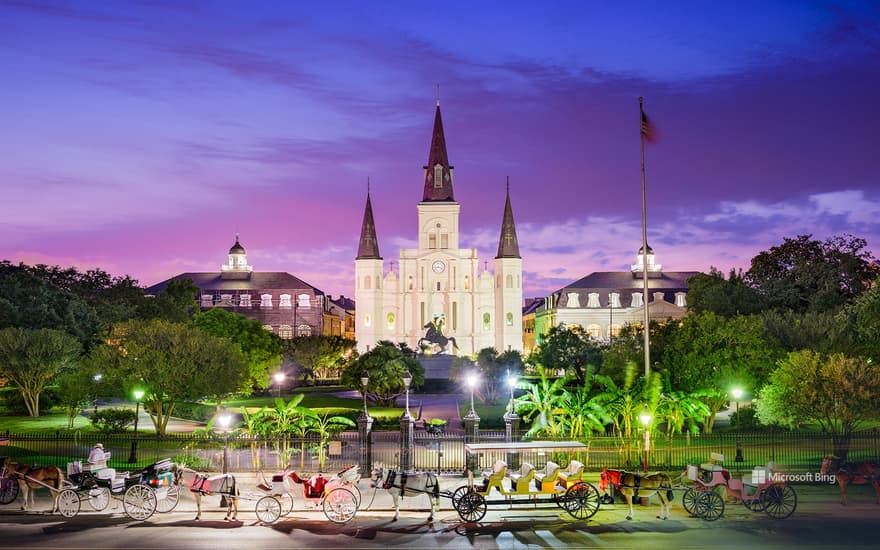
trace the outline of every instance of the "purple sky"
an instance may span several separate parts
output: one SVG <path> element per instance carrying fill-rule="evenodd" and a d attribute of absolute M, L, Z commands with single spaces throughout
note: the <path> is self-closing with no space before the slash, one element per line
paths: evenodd
<path fill-rule="evenodd" d="M 0 177 L 5 205 L 0 224 L 0 258 L 130 274 L 146 286 L 183 271 L 219 271 L 237 228 L 255 270 L 291 272 L 328 293 L 353 295 L 353 266 L 369 175 L 381 253 L 388 260 L 416 242 L 416 202 L 420 201 L 435 101 L 435 85 L 439 82 L 449 156 L 456 169 L 455 194 L 461 205 L 462 243 L 490 261 L 497 247 L 507 175 L 525 269 L 525 296 L 542 295 L 593 271 L 627 269 L 641 243 L 638 96 L 660 132 L 660 141 L 646 148 L 649 240 L 665 270 L 745 269 L 753 255 L 790 237 L 808 232 L 819 238 L 846 232 L 866 238 L 875 254 L 880 253 L 880 146 L 880 5 L 875 2 L 628 2 L 367 2 L 53 2 L 0 0 Z"/>

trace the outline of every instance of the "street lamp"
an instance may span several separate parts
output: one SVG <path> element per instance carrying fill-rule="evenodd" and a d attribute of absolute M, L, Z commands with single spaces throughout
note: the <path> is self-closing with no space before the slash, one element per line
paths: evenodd
<path fill-rule="evenodd" d="M 137 462 L 137 442 L 138 430 L 139 408 L 139 404 L 144 395 L 144 390 L 135 390 L 133 393 L 136 403 L 136 413 L 134 427 L 134 434 L 131 445 L 130 456 L 128 462 L 133 463 Z"/>
<path fill-rule="evenodd" d="M 470 390 L 470 410 L 468 416 L 475 417 L 476 413 L 474 407 L 474 389 L 478 381 L 478 376 L 474 373 L 467 375 L 466 382 Z"/>
<path fill-rule="evenodd" d="M 407 418 L 411 417 L 409 406 L 409 388 L 413 378 L 410 372 L 407 370 L 402 378 L 404 384 L 405 390 L 405 402 L 406 406 L 404 416 Z"/>
<path fill-rule="evenodd" d="M 738 402 L 740 398 L 742 398 L 744 391 L 740 388 L 734 388 L 731 393 L 735 400 L 735 412 L 738 412 Z"/>
<path fill-rule="evenodd" d="M 363 404 L 363 417 L 368 418 L 369 416 L 367 408 L 367 400 L 366 395 L 367 387 L 369 383 L 369 377 L 367 373 L 363 373 L 365 374 L 360 378 L 362 386 Z"/>
<path fill-rule="evenodd" d="M 280 371 L 273 374 L 273 378 L 276 384 L 276 395 L 280 398 L 281 391 L 281 387 L 286 377 L 284 372 Z"/>
<path fill-rule="evenodd" d="M 643 463 L 643 469 L 644 473 L 647 473 L 648 453 L 650 446 L 650 437 L 649 426 L 652 420 L 652 416 L 649 410 L 645 408 L 639 417 L 640 420 L 644 427 L 644 437 L 643 452 L 644 456 Z"/>
<path fill-rule="evenodd" d="M 228 438 L 229 432 L 228 428 L 231 422 L 232 418 L 229 413 L 223 413 L 218 417 L 218 421 L 224 432 L 224 447 L 222 471 L 223 475 L 227 473 L 228 454 Z"/>
<path fill-rule="evenodd" d="M 512 375 L 508 373 L 507 378 L 507 383 L 509 387 L 510 391 L 510 411 L 511 415 L 515 414 L 514 391 L 518 380 L 516 375 Z"/>

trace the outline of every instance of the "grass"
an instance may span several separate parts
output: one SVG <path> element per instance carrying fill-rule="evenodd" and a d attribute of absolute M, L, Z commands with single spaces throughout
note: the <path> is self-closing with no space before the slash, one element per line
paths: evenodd
<path fill-rule="evenodd" d="M 51 412 L 35 418 L 27 416 L 12 416 L 4 414 L 0 416 L 0 431 L 5 432 L 7 431 L 15 433 L 46 431 L 54 431 L 56 430 L 67 431 L 68 421 L 66 413 Z M 81 415 L 75 418 L 73 430 L 88 431 L 95 431 L 89 420 Z"/>

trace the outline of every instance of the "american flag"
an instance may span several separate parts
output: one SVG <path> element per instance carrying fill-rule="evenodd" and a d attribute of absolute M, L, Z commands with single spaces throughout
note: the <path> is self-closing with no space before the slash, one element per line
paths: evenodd
<path fill-rule="evenodd" d="M 651 143 L 655 141 L 656 137 L 656 130 L 654 126 L 643 111 L 641 113 L 641 123 L 640 128 L 641 134 L 644 138 L 646 142 Z"/>

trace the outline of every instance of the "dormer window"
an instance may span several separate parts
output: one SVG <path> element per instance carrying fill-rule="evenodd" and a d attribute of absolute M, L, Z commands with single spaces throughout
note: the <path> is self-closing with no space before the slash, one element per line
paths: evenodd
<path fill-rule="evenodd" d="M 271 309 L 272 307 L 272 295 L 270 294 L 262 294 L 261 297 L 261 302 L 260 307 L 264 309 Z"/>
<path fill-rule="evenodd" d="M 289 309 L 292 307 L 291 298 L 291 294 L 281 294 L 280 297 L 279 308 L 284 309 Z"/>
<path fill-rule="evenodd" d="M 310 308 L 310 300 L 308 294 L 299 294 L 297 297 L 297 305 L 299 309 L 306 309 Z"/>
<path fill-rule="evenodd" d="M 567 293 L 567 307 L 572 308 L 580 308 L 579 299 L 579 294 L 575 292 Z"/>
<path fill-rule="evenodd" d="M 632 292 L 632 302 L 631 307 L 635 308 L 642 307 L 643 303 L 643 296 L 641 292 Z"/>
<path fill-rule="evenodd" d="M 441 188 L 443 183 L 442 179 L 443 175 L 443 169 L 442 165 L 438 163 L 434 167 L 434 188 Z"/>
<path fill-rule="evenodd" d="M 247 294 L 243 295 L 242 294 L 239 298 L 240 301 L 239 306 L 243 308 L 248 308 L 252 307 L 251 300 L 251 295 Z"/>
<path fill-rule="evenodd" d="M 599 293 L 589 293 L 588 298 L 588 302 L 587 307 L 592 308 L 596 308 L 600 307 L 599 300 Z"/>
<path fill-rule="evenodd" d="M 213 306 L 213 295 L 209 294 L 203 294 L 201 297 L 200 303 L 201 307 L 206 308 L 214 307 Z"/>
<path fill-rule="evenodd" d="M 677 292 L 675 295 L 675 305 L 682 308 L 687 307 L 686 300 L 686 293 L 684 292 Z"/>
<path fill-rule="evenodd" d="M 232 306 L 232 298 L 233 298 L 231 294 L 221 294 L 220 299 L 220 304 L 218 305 L 229 307 L 227 306 Z"/>
<path fill-rule="evenodd" d="M 609 302 L 611 308 L 618 308 L 622 307 L 620 301 L 620 297 L 619 293 L 613 292 L 609 294 Z"/>

